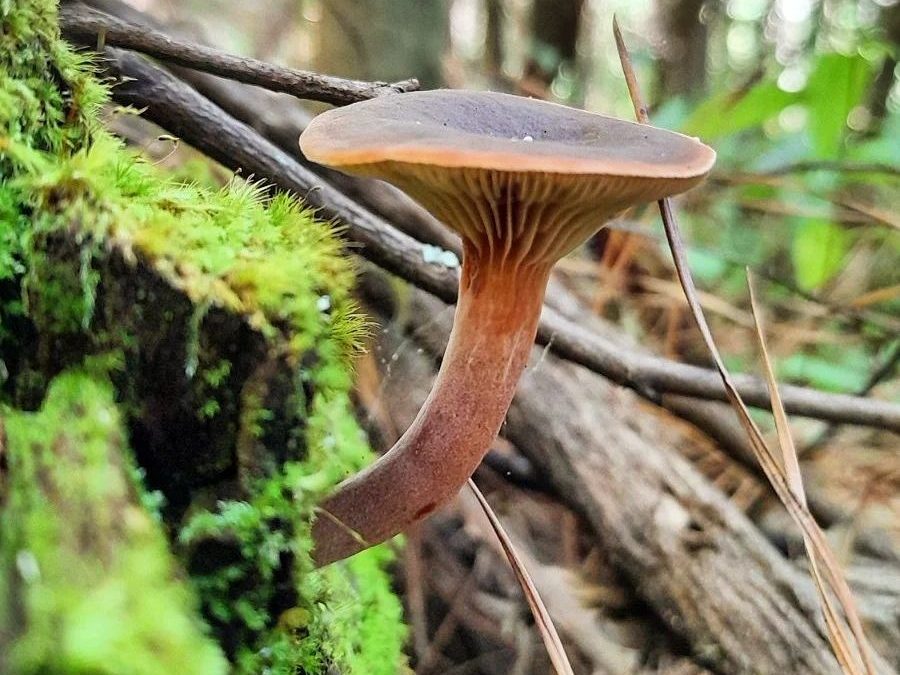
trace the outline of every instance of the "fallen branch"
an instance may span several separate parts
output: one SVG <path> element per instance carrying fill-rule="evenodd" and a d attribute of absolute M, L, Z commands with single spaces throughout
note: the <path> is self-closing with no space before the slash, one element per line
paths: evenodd
<path fill-rule="evenodd" d="M 536 348 L 518 390 L 502 433 L 539 467 L 541 476 L 551 484 L 556 495 L 584 515 L 596 533 L 597 540 L 642 597 L 669 626 L 693 646 L 696 658 L 717 672 L 828 673 L 838 672 L 819 624 L 813 587 L 806 573 L 794 567 L 759 532 L 752 522 L 682 456 L 667 415 L 649 413 L 637 399 L 597 376 Z M 387 385 L 384 399 L 401 429 L 421 401 L 405 401 L 427 390 L 433 372 L 424 371 L 414 360 L 422 359 L 419 348 L 432 358 L 442 354 L 452 318 L 444 305 L 415 290 L 403 315 L 408 325 L 394 328 L 381 354 L 393 354 L 389 362 L 399 384 Z M 862 610 L 886 656 L 896 657 L 897 614 L 891 593 L 861 600 Z"/>
<path fill-rule="evenodd" d="M 125 81 L 113 89 L 115 101 L 145 109 L 144 116 L 227 167 L 264 179 L 283 189 L 293 191 L 326 217 L 342 221 L 349 239 L 362 246 L 356 251 L 377 265 L 448 302 L 455 302 L 458 271 L 426 262 L 422 244 L 392 227 L 389 223 L 360 206 L 249 127 L 231 117 L 174 75 L 134 54 L 108 49 L 109 67 Z M 665 392 L 721 401 L 728 399 L 716 371 L 645 354 L 591 333 L 545 305 L 537 341 L 567 359 L 596 372 L 658 404 Z M 785 384 L 781 389 L 785 408 L 790 413 L 838 422 L 872 426 L 900 432 L 900 406 L 888 402 L 824 392 Z M 748 404 L 769 409 L 770 403 L 764 380 L 737 374 L 735 384 Z"/>
<path fill-rule="evenodd" d="M 59 12 L 60 26 L 64 36 L 76 43 L 94 46 L 110 45 L 134 50 L 173 64 L 191 68 L 301 98 L 337 105 L 344 105 L 385 95 L 417 90 L 420 86 L 416 78 L 393 83 L 359 81 L 277 66 L 263 61 L 234 55 L 209 47 L 177 41 L 161 32 L 96 11 L 82 5 L 63 5 Z"/>

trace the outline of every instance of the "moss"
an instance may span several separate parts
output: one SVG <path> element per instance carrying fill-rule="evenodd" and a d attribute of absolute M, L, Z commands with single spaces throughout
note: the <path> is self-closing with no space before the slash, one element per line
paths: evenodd
<path fill-rule="evenodd" d="M 376 675 L 390 675 L 398 672 L 395 655 L 402 651 L 406 631 L 397 629 L 402 625 L 402 608 L 390 590 L 389 579 L 384 569 L 385 563 L 393 558 L 384 548 L 375 548 L 358 555 L 345 563 L 350 572 L 329 568 L 323 572 L 330 597 L 341 600 L 326 603 L 324 615 L 320 620 L 324 625 L 325 643 L 343 651 L 331 655 L 335 662 L 348 664 L 348 672 Z M 335 631 L 349 631 L 355 635 L 334 635 Z"/>
<path fill-rule="evenodd" d="M 95 143 L 60 162 L 43 156 L 21 165 L 11 184 L 23 205 L 37 214 L 31 223 L 33 239 L 79 224 L 77 236 L 83 247 L 81 268 L 66 271 L 64 278 L 52 271 L 40 278 L 42 294 L 49 282 L 60 288 L 49 289 L 43 320 L 65 328 L 89 318 L 95 279 L 90 278 L 90 261 L 99 242 L 131 255 L 140 255 L 164 280 L 186 293 L 198 308 L 208 304 L 244 315 L 251 326 L 267 337 L 285 339 L 292 354 L 301 355 L 327 333 L 330 341 L 328 359 L 345 357 L 362 330 L 348 297 L 353 275 L 328 224 L 321 223 L 289 196 L 281 194 L 266 202 L 263 187 L 235 180 L 219 192 L 163 179 L 149 165 L 128 154 L 109 135 L 97 133 Z M 10 140 L 8 148 L 14 163 L 26 153 L 21 145 Z"/>
<path fill-rule="evenodd" d="M 107 97 L 107 92 L 93 77 L 86 57 L 74 52 L 60 39 L 56 15 L 56 3 L 50 0 L 0 0 L 0 116 L 5 139 L 26 143 L 31 147 L 58 155 L 64 155 L 86 144 L 97 125 L 97 111 Z M 6 157 L 0 153 L 0 174 L 10 171 Z"/>
<path fill-rule="evenodd" d="M 317 394 L 314 406 L 311 453 L 306 462 L 286 464 L 277 476 L 257 482 L 252 501 L 226 501 L 215 512 L 196 513 L 181 533 L 182 543 L 193 552 L 193 573 L 210 616 L 233 641 L 230 652 L 241 673 L 293 673 L 298 666 L 306 673 L 325 672 L 331 664 L 348 673 L 397 673 L 405 637 L 400 603 L 392 592 L 384 566 L 392 557 L 387 547 L 377 547 L 324 570 L 312 570 L 309 529 L 318 495 L 368 459 L 369 451 L 359 428 L 347 414 L 346 394 Z M 210 547 L 228 547 L 230 564 L 207 573 L 201 568 L 212 556 Z M 303 579 L 302 585 L 283 588 L 285 566 L 292 568 L 294 577 Z"/>
<path fill-rule="evenodd" d="M 123 272 L 111 269 L 128 259 L 191 300 L 179 311 L 170 297 L 141 285 L 150 306 L 140 310 L 142 325 L 194 324 L 178 366 L 195 388 L 194 416 L 221 428 L 234 408 L 221 403 L 236 361 L 208 344 L 202 324 L 235 315 L 262 337 L 273 356 L 260 367 L 265 390 L 254 396 L 252 375 L 244 380 L 241 424 L 268 462 L 261 472 L 244 465 L 251 477 L 245 501 L 227 500 L 189 524 L 184 542 L 230 538 L 239 554 L 235 560 L 206 571 L 192 570 L 207 615 L 242 672 L 322 672 L 333 663 L 343 672 L 395 672 L 404 638 L 399 605 L 378 565 L 385 554 L 367 553 L 351 565 L 333 567 L 324 578 L 311 571 L 309 526 L 314 505 L 331 486 L 366 463 L 371 455 L 352 416 L 348 393 L 350 377 L 347 358 L 361 328 L 349 296 L 352 274 L 328 228 L 283 195 L 264 205 L 259 188 L 236 182 L 217 192 L 170 183 L 100 133 L 91 150 L 31 171 L 21 170 L 12 183 L 33 213 L 31 230 L 22 254 L 28 317 L 43 340 L 70 345 L 88 340 L 76 353 L 96 360 L 111 352 L 112 368 L 126 370 L 116 381 L 127 382 L 131 363 L 146 353 L 148 338 L 111 301 L 110 280 Z M 309 627 L 300 629 L 281 618 L 301 610 L 309 615 Z M 276 383 L 290 391 L 276 410 L 269 394 Z M 272 458 L 270 447 L 291 448 L 290 437 L 301 436 L 289 456 Z M 119 396 L 140 408 L 143 398 L 120 389 Z M 196 470 L 199 456 L 184 455 L 182 445 L 176 451 Z M 167 306 L 169 321 L 148 312 Z M 276 423 L 286 427 L 278 439 L 269 438 Z M 26 378 L 22 372 L 16 382 L 21 389 Z M 107 260 L 112 250 L 119 262 Z M 273 376 L 265 368 L 278 365 Z"/>
<path fill-rule="evenodd" d="M 82 373 L 70 373 L 55 379 L 40 413 L 6 413 L 8 480 L 0 523 L 0 550 L 2 574 L 13 590 L 14 601 L 0 607 L 0 635 L 12 640 L 3 650 L 7 659 L 4 673 L 160 673 L 174 672 L 206 674 L 227 672 L 227 662 L 193 615 L 195 602 L 184 583 L 176 579 L 174 562 L 161 529 L 140 506 L 120 417 L 110 385 Z M 17 636 L 19 626 L 28 628 Z"/>
<path fill-rule="evenodd" d="M 24 317 L 22 296 L 15 278 L 24 272 L 22 252 L 29 238 L 29 209 L 23 207 L 18 192 L 8 183 L 16 171 L 10 144 L 20 144 L 19 160 L 26 163 L 43 152 L 55 157 L 63 157 L 87 144 L 97 125 L 97 112 L 108 93 L 93 77 L 84 56 L 76 54 L 59 37 L 56 15 L 56 3 L 48 0 L 34 1 L 0 0 L 0 386 L 10 377 L 10 354 L 21 344 L 25 344 L 33 336 Z"/>
<path fill-rule="evenodd" d="M 220 190 L 165 177 L 97 125 L 97 109 L 107 96 L 85 59 L 58 41 L 54 3 L 48 0 L 0 1 L 0 402 L 32 409 L 40 403 L 52 378 L 66 368 L 110 372 L 119 410 L 140 464 L 125 475 L 141 475 L 166 494 L 141 492 L 143 520 L 164 519 L 188 565 L 207 620 L 241 672 L 324 672 L 333 665 L 345 673 L 397 672 L 404 635 L 399 606 L 383 570 L 390 555 L 382 547 L 320 572 L 311 570 L 309 531 L 315 504 L 334 484 L 369 461 L 371 454 L 351 413 L 349 357 L 363 328 L 350 296 L 353 274 L 330 227 L 284 194 L 268 200 L 262 187 L 235 179 Z M 74 382 L 67 376 L 51 389 L 40 418 L 16 412 L 12 436 L 25 438 L 27 421 L 62 416 Z M 42 644 L 41 626 L 58 616 L 48 604 L 20 644 Z M 10 466 L 10 481 L 28 481 L 29 451 L 19 451 L 20 461 Z M 104 597 L 82 628 L 97 627 L 112 599 Z M 90 380 L 102 408 L 109 412 L 110 390 Z M 158 586 L 151 564 L 143 587 L 151 603 Z M 72 484 L 91 479 L 79 460 L 71 469 Z M 0 586 L 0 613 L 11 610 L 2 603 L 20 589 Z M 54 672 L 78 666 L 61 651 Z M 114 641 L 92 640 L 94 653 L 113 649 Z M 109 637 L 141 627 L 124 625 L 109 627 Z M 156 667 L 152 654 L 141 655 L 142 666 Z M 20 528 L 18 537 L 37 536 Z"/>

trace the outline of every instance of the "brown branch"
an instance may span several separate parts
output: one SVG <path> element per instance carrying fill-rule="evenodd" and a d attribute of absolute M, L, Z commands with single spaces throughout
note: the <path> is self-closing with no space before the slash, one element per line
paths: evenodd
<path fill-rule="evenodd" d="M 255 129 L 264 137 L 353 200 L 361 204 L 416 240 L 452 251 L 461 257 L 462 248 L 460 239 L 424 209 L 413 202 L 397 188 L 377 179 L 354 177 L 309 161 L 300 151 L 298 138 L 312 117 L 297 101 L 271 92 L 261 91 L 238 82 L 221 78 L 187 68 L 173 67 L 173 71 L 181 79 L 187 82 L 231 116 Z"/>
<path fill-rule="evenodd" d="M 418 90 L 419 84 L 415 78 L 394 83 L 358 81 L 278 66 L 254 59 L 229 54 L 213 48 L 177 41 L 162 33 L 146 26 L 140 26 L 77 4 L 61 6 L 59 14 L 60 26 L 64 36 L 74 42 L 89 46 L 106 45 L 131 49 L 173 64 L 187 67 L 305 99 L 337 105 L 344 105 L 385 95 Z"/>
<path fill-rule="evenodd" d="M 113 89 L 113 97 L 121 103 L 147 109 L 143 115 L 227 167 L 267 180 L 280 188 L 294 192 L 328 218 L 334 218 L 346 225 L 346 236 L 361 247 L 357 251 L 368 260 L 448 302 L 456 301 L 457 271 L 425 262 L 422 244 L 392 227 L 389 223 L 365 209 L 300 164 L 248 126 L 236 120 L 173 75 L 134 54 L 109 49 L 110 68 L 126 80 Z M 658 403 L 663 393 L 681 394 L 703 399 L 726 400 L 724 388 L 715 371 L 645 354 L 594 334 L 545 305 L 537 342 L 547 345 L 556 353 L 637 392 L 648 399 Z M 888 402 L 822 392 L 802 387 L 783 385 L 782 394 L 787 412 L 838 422 L 873 426 L 900 432 L 900 406 Z M 734 380 L 746 403 L 767 409 L 770 404 L 766 384 L 758 378 L 738 374 Z"/>
<path fill-rule="evenodd" d="M 313 116 L 299 101 L 273 92 L 190 68 L 170 64 L 168 69 L 224 110 L 227 114 L 249 125 L 304 166 L 321 176 L 347 196 L 388 220 L 397 228 L 418 240 L 450 250 L 461 256 L 461 243 L 455 235 L 437 221 L 431 214 L 412 202 L 394 186 L 378 180 L 350 176 L 308 161 L 299 150 L 298 137 Z M 79 6 L 89 5 L 104 17 L 124 21 L 142 30 L 165 31 L 169 28 L 118 0 L 84 0 Z M 405 199 L 408 207 L 398 217 L 394 205 Z M 88 46 L 97 45 L 93 41 Z"/>

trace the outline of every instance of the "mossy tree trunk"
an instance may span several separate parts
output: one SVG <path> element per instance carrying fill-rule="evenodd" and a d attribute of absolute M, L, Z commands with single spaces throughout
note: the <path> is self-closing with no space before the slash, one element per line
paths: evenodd
<path fill-rule="evenodd" d="M 161 528 L 141 502 L 137 474 L 127 452 L 127 440 L 111 386 L 86 373 L 68 373 L 55 379 L 40 413 L 7 414 L 0 541 L 0 585 L 5 601 L 0 607 L 0 671 L 7 673 L 67 672 L 104 673 L 162 673 L 167 671 L 203 675 L 228 672 L 226 659 L 206 634 L 195 612 L 195 600 L 178 573 Z"/>
<path fill-rule="evenodd" d="M 179 184 L 130 153 L 98 125 L 98 109 L 107 96 L 82 59 L 59 40 L 55 4 L 49 0 L 0 3 L 0 416 L 8 433 L 0 457 L 0 647 L 2 672 L 166 673 L 171 672 L 341 672 L 394 673 L 403 661 L 400 609 L 383 568 L 391 554 L 383 547 L 329 570 L 312 571 L 309 530 L 316 502 L 337 482 L 369 460 L 371 453 L 351 413 L 349 359 L 361 327 L 349 294 L 354 275 L 328 225 L 317 221 L 294 200 L 236 180 L 221 189 Z"/>

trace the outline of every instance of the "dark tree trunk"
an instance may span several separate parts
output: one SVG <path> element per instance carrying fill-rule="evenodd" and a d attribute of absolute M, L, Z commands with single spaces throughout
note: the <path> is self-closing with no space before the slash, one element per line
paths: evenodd
<path fill-rule="evenodd" d="M 485 0 L 486 27 L 485 32 L 484 61 L 485 69 L 489 75 L 497 75 L 502 71 L 504 55 L 503 44 L 503 25 L 504 13 L 502 0 Z"/>
<path fill-rule="evenodd" d="M 705 0 L 658 0 L 657 7 L 659 30 L 661 37 L 659 71 L 659 99 L 663 100 L 677 96 L 697 97 L 704 92 L 706 85 L 706 61 L 708 37 L 707 27 L 701 16 L 701 12 L 704 8 Z"/>
<path fill-rule="evenodd" d="M 524 74 L 526 83 L 532 86 L 548 88 L 563 66 L 574 64 L 577 52 L 577 41 L 580 29 L 584 0 L 534 0 L 530 20 L 532 40 Z"/>
<path fill-rule="evenodd" d="M 417 77 L 425 89 L 439 87 L 442 82 L 442 60 L 448 37 L 448 4 L 442 0 L 326 0 L 322 5 L 322 20 L 319 27 L 316 63 L 317 70 L 344 76 L 375 80 L 397 81 L 413 76 Z"/>
<path fill-rule="evenodd" d="M 887 102 L 891 91 L 897 80 L 896 73 L 898 65 L 897 53 L 900 48 L 900 3 L 894 3 L 893 5 L 882 7 L 880 14 L 881 19 L 880 24 L 884 28 L 886 41 L 893 51 L 887 54 L 879 72 L 872 84 L 870 95 L 870 111 L 876 126 L 880 126 L 887 114 Z"/>

